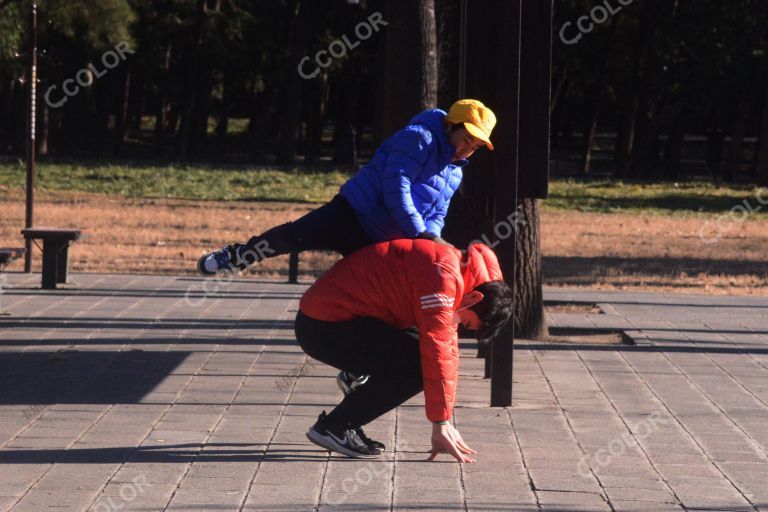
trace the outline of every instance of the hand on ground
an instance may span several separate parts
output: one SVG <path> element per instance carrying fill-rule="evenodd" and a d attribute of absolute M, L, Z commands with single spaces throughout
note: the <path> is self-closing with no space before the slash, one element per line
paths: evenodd
<path fill-rule="evenodd" d="M 477 452 L 466 445 L 457 429 L 450 424 L 441 425 L 433 424 L 432 440 L 432 448 L 430 451 L 430 456 L 427 460 L 432 461 L 436 459 L 437 454 L 442 453 L 446 453 L 452 455 L 458 462 L 475 462 L 475 460 L 467 456 L 467 454 L 473 454 Z"/>

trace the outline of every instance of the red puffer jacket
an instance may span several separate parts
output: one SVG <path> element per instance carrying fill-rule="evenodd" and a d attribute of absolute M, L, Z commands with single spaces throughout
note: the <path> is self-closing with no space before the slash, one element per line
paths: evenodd
<path fill-rule="evenodd" d="M 426 414 L 430 421 L 441 421 L 451 418 L 455 400 L 459 360 L 457 328 L 452 319 L 465 293 L 486 282 L 503 279 L 495 254 L 483 244 L 473 244 L 464 256 L 456 248 L 422 239 L 401 239 L 368 246 L 339 261 L 306 292 L 300 302 L 300 310 L 309 317 L 323 321 L 342 321 L 363 316 L 377 318 L 400 329 L 417 326 L 419 333 L 419 345 L 424 386 Z"/>

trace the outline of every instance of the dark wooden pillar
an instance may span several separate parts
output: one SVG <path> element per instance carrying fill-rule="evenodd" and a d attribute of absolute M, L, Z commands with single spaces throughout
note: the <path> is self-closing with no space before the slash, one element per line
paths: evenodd
<path fill-rule="evenodd" d="M 491 206 L 487 211 L 493 223 L 492 232 L 486 234 L 485 240 L 492 240 L 507 283 L 514 287 L 523 276 L 516 275 L 516 257 L 515 214 L 522 199 L 546 198 L 548 185 L 550 77 L 552 29 L 552 2 L 544 0 L 498 0 L 488 4 L 484 10 L 469 10 L 467 46 L 472 56 L 467 67 L 467 96 L 480 99 L 496 112 L 498 123 L 492 137 L 496 150 L 473 160 L 471 173 L 489 173 L 492 177 L 490 187 L 482 187 Z M 491 406 L 510 406 L 512 401 L 514 326 L 512 321 L 490 345 Z"/>
<path fill-rule="evenodd" d="M 489 192 L 493 205 L 495 250 L 506 280 L 510 286 L 514 286 L 515 248 L 515 237 L 509 232 L 514 226 L 508 223 L 502 227 L 504 217 L 515 212 L 518 191 L 520 103 L 521 19 L 522 0 L 499 1 L 496 16 L 496 42 L 498 50 L 495 69 L 496 75 L 496 90 L 494 107 L 499 121 L 493 135 L 495 149 L 492 161 L 493 188 Z M 512 402 L 512 372 L 514 332 L 511 322 L 491 343 L 490 357 L 491 377 L 491 406 L 509 406 Z"/>
<path fill-rule="evenodd" d="M 292 284 L 298 284 L 299 260 L 299 252 L 291 252 L 289 258 L 289 265 L 288 282 Z"/>

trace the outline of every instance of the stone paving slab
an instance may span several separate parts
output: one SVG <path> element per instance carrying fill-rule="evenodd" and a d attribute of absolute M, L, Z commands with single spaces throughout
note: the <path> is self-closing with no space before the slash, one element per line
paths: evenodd
<path fill-rule="evenodd" d="M 362 510 L 567 511 L 768 510 L 768 298 L 730 297 L 545 289 L 546 300 L 598 305 L 601 314 L 547 314 L 551 326 L 626 332 L 635 345 L 557 344 L 517 340 L 514 365 L 514 405 L 509 408 L 488 408 L 489 384 L 469 339 L 463 345 L 456 421 L 466 441 L 478 451 L 478 464 L 457 465 L 444 456 L 439 462 L 425 462 L 430 433 L 420 395 L 366 427 L 367 434 L 386 443 L 389 449 L 377 460 L 353 460 L 328 454 L 307 441 L 304 434 L 319 412 L 340 400 L 334 370 L 306 357 L 295 342 L 292 327 L 298 301 L 306 286 L 248 279 L 217 282 L 190 277 L 113 274 L 74 274 L 63 290 L 41 291 L 39 274 L 0 274 L 0 308 L 11 316 L 0 316 L 0 510 L 246 510 L 251 511 Z"/>

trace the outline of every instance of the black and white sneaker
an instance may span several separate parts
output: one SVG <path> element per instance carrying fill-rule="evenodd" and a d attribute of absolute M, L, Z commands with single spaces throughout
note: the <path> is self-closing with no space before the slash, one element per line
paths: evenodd
<path fill-rule="evenodd" d="M 237 245 L 229 245 L 219 250 L 210 252 L 205 254 L 199 258 L 197 265 L 198 272 L 204 276 L 213 276 L 220 272 L 227 271 L 234 272 L 240 270 L 244 270 L 246 267 L 237 254 Z"/>
<path fill-rule="evenodd" d="M 359 427 L 355 429 L 355 431 L 362 441 L 369 447 L 383 451 L 385 450 L 385 445 L 380 442 L 367 437 L 362 428 L 363 427 Z"/>
<path fill-rule="evenodd" d="M 325 415 L 325 410 L 318 416 L 318 420 L 309 430 L 306 435 L 309 440 L 315 444 L 325 449 L 355 458 L 373 458 L 381 455 L 381 451 L 368 445 L 360 438 L 355 429 L 351 428 L 345 429 L 324 425 Z"/>
<path fill-rule="evenodd" d="M 219 250 L 210 252 L 205 254 L 199 258 L 197 265 L 198 272 L 204 276 L 211 276 L 224 271 L 234 272 L 241 271 L 254 264 L 259 262 L 265 257 L 262 251 L 247 244 L 234 243 Z"/>
<path fill-rule="evenodd" d="M 345 396 L 353 391 L 358 387 L 364 384 L 368 381 L 369 377 L 368 375 L 363 375 L 358 377 L 350 373 L 342 371 L 337 376 L 337 383 Z"/>

